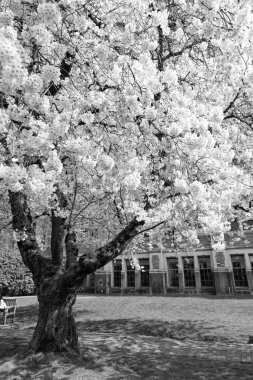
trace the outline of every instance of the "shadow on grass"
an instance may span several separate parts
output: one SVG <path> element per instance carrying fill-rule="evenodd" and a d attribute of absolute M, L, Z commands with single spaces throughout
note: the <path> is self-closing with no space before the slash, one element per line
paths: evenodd
<path fill-rule="evenodd" d="M 57 356 L 52 354 L 35 356 L 25 359 L 18 355 L 25 351 L 32 336 L 33 328 L 37 320 L 38 305 L 30 305 L 17 308 L 16 319 L 18 325 L 9 325 L 5 327 L 0 326 L 0 379 L 7 379 L 47 380 L 56 379 L 89 378 L 110 380 L 131 379 L 169 380 L 214 379 L 236 379 L 240 378 L 252 380 L 252 365 L 246 364 L 224 362 L 201 357 L 195 358 L 179 351 L 176 342 L 166 342 L 159 338 L 169 338 L 182 341 L 186 339 L 200 341 L 221 341 L 225 343 L 229 340 L 217 335 L 215 330 L 223 326 L 211 327 L 200 321 L 184 320 L 170 321 L 131 319 L 85 320 L 92 317 L 93 312 L 87 311 L 78 311 L 74 313 L 77 320 L 77 327 L 80 338 L 82 355 L 81 359 Z"/>
<path fill-rule="evenodd" d="M 0 326 L 0 364 L 7 358 L 9 358 L 27 349 L 28 344 L 33 332 L 33 330 L 21 328 L 18 328 L 15 324 L 13 325 Z"/>
<path fill-rule="evenodd" d="M 27 355 L 28 347 L 35 327 L 25 327 L 24 324 L 17 324 L 8 324 L 4 326 L 0 326 L 0 379 L 11 379 L 16 380 L 23 379 L 28 380 L 35 379 L 33 380 L 71 379 L 76 370 L 82 370 L 94 372 L 94 368 L 96 369 L 96 373 L 103 371 L 103 364 L 100 364 L 93 355 L 90 355 L 86 348 L 82 346 L 82 351 L 80 357 L 74 356 L 69 354 L 40 353 L 31 355 Z M 89 373 L 86 378 L 90 378 Z"/>
<path fill-rule="evenodd" d="M 101 333 L 117 333 L 135 335 L 140 335 L 157 337 L 174 339 L 179 340 L 191 340 L 215 342 L 230 343 L 231 341 L 227 338 L 216 334 L 215 331 L 218 327 L 222 328 L 222 326 L 214 326 L 216 327 L 205 326 L 203 322 L 188 320 L 169 321 L 151 320 L 129 319 L 112 319 L 108 320 L 97 320 L 77 321 L 78 329 L 83 331 Z"/>
<path fill-rule="evenodd" d="M 25 328 L 20 325 L 19 329 L 9 327 L 0 329 L 2 355 L 0 362 L 0 378 L 4 379 L 27 380 L 40 380 L 86 378 L 101 380 L 139 379 L 158 380 L 180 380 L 227 379 L 236 380 L 240 378 L 252 380 L 252 365 L 239 363 L 227 362 L 200 357 L 194 357 L 182 352 L 176 342 L 156 339 L 160 337 L 178 338 L 185 339 L 206 333 L 208 329 L 193 321 L 162 322 L 152 320 L 148 321 L 119 319 L 121 320 L 91 321 L 77 321 L 82 355 L 80 359 L 68 356 L 64 357 L 53 354 L 39 354 L 25 359 L 15 354 L 25 351 L 34 330 Z"/>
<path fill-rule="evenodd" d="M 115 363 L 116 374 L 106 378 L 106 380 L 130 379 L 161 380 L 212 380 L 223 379 L 238 380 L 238 378 L 246 380 L 252 380 L 252 367 L 248 365 L 242 366 L 235 363 L 226 363 L 209 359 L 199 358 L 195 358 L 195 360 L 186 356 L 177 356 L 157 357 L 151 354 L 149 355 L 141 354 L 137 356 L 133 354 L 130 358 L 124 357 L 120 363 Z"/>
<path fill-rule="evenodd" d="M 32 305 L 22 306 L 18 307 L 16 311 L 15 320 L 14 324 L 8 323 L 4 326 L 0 324 L 0 364 L 3 359 L 8 358 L 18 354 L 21 352 L 26 350 L 30 341 L 32 337 L 33 332 L 37 322 L 38 314 L 38 304 Z M 85 312 L 84 310 L 83 314 L 90 314 L 90 312 Z"/>
<path fill-rule="evenodd" d="M 177 352 L 176 347 L 168 344 L 164 345 L 160 340 L 153 337 L 123 336 L 116 334 L 85 336 L 85 331 L 81 330 L 81 343 L 82 357 L 80 358 L 50 354 L 39 354 L 24 358 L 17 356 L 13 359 L 5 362 L 5 366 L 0 366 L 0 378 L 18 380 L 48 380 L 77 379 L 116 380 L 126 379 L 169 380 L 211 380 L 224 379 L 237 380 L 238 378 L 252 380 L 252 365 L 236 362 L 236 363 L 191 356 Z M 20 341 L 19 351 L 23 346 Z"/>
<path fill-rule="evenodd" d="M 211 329 L 202 326 L 198 323 L 191 321 L 187 321 L 165 322 L 154 320 L 143 321 L 139 320 L 119 319 L 117 320 L 104 320 L 94 321 L 90 320 L 84 321 L 76 321 L 77 329 L 80 337 L 84 337 L 83 341 L 85 344 L 85 333 L 92 333 L 101 334 L 106 333 L 116 337 L 119 335 L 130 336 L 134 337 L 137 335 L 148 337 L 155 337 L 168 338 L 180 340 L 191 339 L 200 340 L 204 340 L 205 334 Z M 29 314 L 22 310 L 19 311 L 19 315 L 17 320 L 22 323 L 19 325 L 15 325 L 9 324 L 5 326 L 0 326 L 0 334 L 1 338 L 0 351 L 0 360 L 17 354 L 25 350 L 32 336 L 37 318 L 37 307 L 29 307 Z M 22 322 L 29 323 L 30 327 L 25 327 Z"/>

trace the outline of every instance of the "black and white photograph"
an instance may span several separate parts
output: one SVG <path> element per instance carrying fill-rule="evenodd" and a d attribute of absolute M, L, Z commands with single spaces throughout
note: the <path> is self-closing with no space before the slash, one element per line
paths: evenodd
<path fill-rule="evenodd" d="M 0 380 L 253 380 L 253 0 L 0 0 Z"/>

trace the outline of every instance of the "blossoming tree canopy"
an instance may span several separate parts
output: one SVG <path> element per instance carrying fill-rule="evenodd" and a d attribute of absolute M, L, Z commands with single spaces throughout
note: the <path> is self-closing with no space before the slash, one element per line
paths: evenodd
<path fill-rule="evenodd" d="M 243 153 L 235 147 L 240 138 L 242 150 L 248 140 L 239 134 L 245 120 L 240 120 L 236 100 L 242 97 L 244 86 L 251 94 L 252 66 L 249 58 L 252 54 L 252 24 L 251 1 L 167 0 L 152 1 L 146 0 L 93 0 L 29 1 L 0 1 L 0 141 L 1 145 L 0 184 L 2 191 L 8 191 L 13 219 L 13 226 L 23 260 L 32 272 L 42 306 L 37 327 L 31 345 L 32 349 L 41 349 L 51 341 L 55 349 L 76 348 L 77 340 L 70 310 L 75 298 L 76 289 L 87 275 L 119 255 L 131 240 L 142 231 L 156 227 L 173 230 L 180 241 L 181 236 L 197 244 L 196 228 L 202 227 L 207 233 L 221 233 L 229 227 L 227 222 L 233 215 L 233 206 L 250 197 L 252 178 L 245 165 L 236 165 L 235 159 Z M 48 215 L 51 222 L 51 259 L 41 255 L 35 228 L 36 222 L 42 215 Z M 42 325 L 50 313 L 46 306 L 53 293 L 57 312 L 54 322 L 57 329 L 52 327 L 42 333 Z M 76 260 L 78 252 L 74 227 L 86 232 L 82 237 L 82 245 L 89 247 L 90 253 Z M 57 325 L 60 317 L 73 328 L 64 330 Z M 91 242 L 87 231 L 97 231 L 98 239 Z M 249 164 L 251 158 L 248 144 L 243 160 Z M 64 266 L 63 261 L 64 244 L 68 258 Z"/>

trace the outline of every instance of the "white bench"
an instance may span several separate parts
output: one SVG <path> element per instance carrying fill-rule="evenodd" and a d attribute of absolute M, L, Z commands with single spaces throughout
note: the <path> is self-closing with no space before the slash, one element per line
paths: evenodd
<path fill-rule="evenodd" d="M 7 318 L 10 317 L 11 317 L 12 321 L 13 324 L 14 322 L 15 316 L 17 303 L 17 299 L 12 297 L 5 297 L 3 299 L 6 304 L 6 306 L 4 309 L 0 309 L 0 316 L 3 321 L 2 325 L 3 324 L 4 326 L 7 322 Z"/>

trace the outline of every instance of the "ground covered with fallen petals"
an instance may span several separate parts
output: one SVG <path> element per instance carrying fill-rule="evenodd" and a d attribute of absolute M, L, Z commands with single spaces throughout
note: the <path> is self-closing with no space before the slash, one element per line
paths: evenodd
<path fill-rule="evenodd" d="M 52 354 L 45 355 L 39 354 L 24 358 L 23 354 L 31 337 L 36 322 L 37 302 L 35 297 L 25 297 L 18 299 L 17 319 L 15 325 L 0 326 L 0 378 L 11 380 L 28 379 L 75 379 L 113 380 L 122 379 L 169 379 L 173 380 L 230 379 L 253 379 L 253 345 L 247 345 L 249 335 L 253 335 L 253 299 L 225 299 L 193 297 L 148 297 L 125 296 L 121 297 L 79 296 L 75 308 L 75 313 L 79 334 L 82 354 L 81 358 L 60 357 Z"/>

